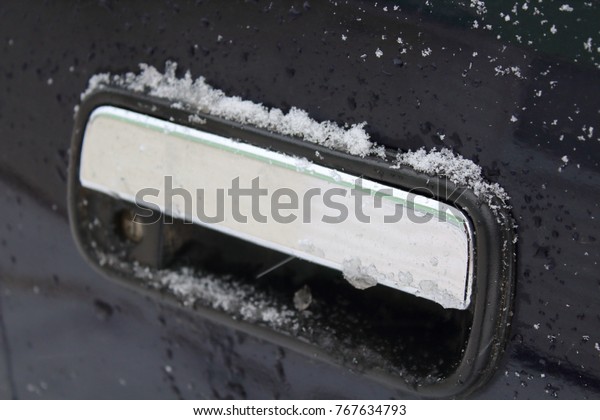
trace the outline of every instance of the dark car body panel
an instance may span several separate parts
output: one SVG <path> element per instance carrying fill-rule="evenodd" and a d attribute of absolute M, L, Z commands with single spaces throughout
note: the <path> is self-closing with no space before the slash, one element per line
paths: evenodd
<path fill-rule="evenodd" d="M 473 19 L 481 19 L 469 5 L 447 2 L 420 8 L 415 2 L 217 1 L 179 2 L 60 2 L 38 3 L 23 1 L 0 4 L 0 198 L 3 218 L 0 235 L 0 397 L 39 398 L 399 398 L 408 397 L 391 386 L 374 381 L 347 367 L 328 364 L 114 283 L 94 271 L 78 252 L 72 239 L 67 214 L 67 169 L 74 110 L 91 76 L 97 73 L 135 71 L 141 61 L 162 68 L 168 59 L 227 93 L 286 110 L 292 105 L 307 110 L 314 119 L 351 123 L 368 121 L 373 139 L 393 150 L 448 147 L 481 165 L 487 178 L 502 185 L 510 196 L 518 234 L 515 308 L 508 347 L 493 379 L 474 396 L 481 398 L 599 398 L 600 392 L 600 300 L 598 203 L 599 199 L 600 72 L 595 51 L 588 54 L 583 45 L 589 37 L 598 37 L 598 5 L 586 10 L 579 2 L 573 15 L 549 10 L 559 29 L 556 43 L 540 32 L 539 21 L 523 19 L 521 26 L 509 25 L 497 16 L 503 2 L 488 2 L 488 15 L 494 31 L 472 30 Z M 531 45 L 516 43 L 515 34 L 533 40 Z M 522 75 L 498 72 L 518 66 Z M 411 46 L 403 55 L 398 36 Z"/>

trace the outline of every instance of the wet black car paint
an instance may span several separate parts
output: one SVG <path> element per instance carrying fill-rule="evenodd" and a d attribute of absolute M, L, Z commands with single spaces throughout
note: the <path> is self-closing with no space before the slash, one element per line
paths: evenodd
<path fill-rule="evenodd" d="M 580 142 L 582 126 L 600 128 L 600 72 L 593 62 L 536 45 L 522 46 L 470 28 L 469 8 L 461 15 L 408 5 L 393 14 L 394 2 L 372 4 L 365 2 L 130 2 L 123 4 L 107 1 L 39 4 L 23 2 L 0 5 L 0 137 L 2 144 L 0 171 L 3 222 L 0 228 L 0 278 L 1 332 L 0 392 L 3 397 L 34 398 L 229 398 L 403 398 L 396 390 L 371 381 L 344 367 L 335 367 L 213 323 L 184 310 L 121 287 L 94 272 L 82 259 L 72 241 L 66 213 L 66 174 L 73 110 L 90 76 L 101 71 L 122 72 L 135 70 L 141 61 L 160 67 L 169 58 L 227 93 L 284 109 L 294 106 L 307 110 L 315 119 L 350 123 L 367 121 L 374 140 L 393 149 L 449 147 L 482 166 L 488 179 L 499 182 L 512 197 L 513 214 L 518 223 L 517 292 L 510 344 L 494 378 L 475 396 L 485 398 L 597 398 L 600 394 L 600 327 L 600 281 L 598 275 L 598 134 Z M 496 66 L 520 66 L 523 78 L 497 75 Z M 413 47 L 404 54 L 396 37 L 401 36 Z M 430 57 L 421 52 L 431 47 Z"/>

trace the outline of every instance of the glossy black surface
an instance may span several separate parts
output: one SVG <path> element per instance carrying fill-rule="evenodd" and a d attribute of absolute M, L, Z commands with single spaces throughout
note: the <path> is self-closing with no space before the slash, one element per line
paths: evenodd
<path fill-rule="evenodd" d="M 519 26 L 497 18 L 503 2 L 489 2 L 486 22 L 494 24 L 492 31 L 471 29 L 473 20 L 483 21 L 472 8 L 445 3 L 431 9 L 408 5 L 394 12 L 394 3 L 286 1 L 111 2 L 50 2 L 46 4 L 23 2 L 0 3 L 0 196 L 2 220 L 0 227 L 0 343 L 5 363 L 0 362 L 0 395 L 24 398 L 165 397 L 400 398 L 404 395 L 339 367 L 333 367 L 235 331 L 118 286 L 92 271 L 75 249 L 66 218 L 66 174 L 73 110 L 90 76 L 103 70 L 117 73 L 136 70 L 141 61 L 161 67 L 168 58 L 228 93 L 284 109 L 293 105 L 307 110 L 314 119 L 353 123 L 365 120 L 375 140 L 394 149 L 449 147 L 482 166 L 488 179 L 499 182 L 512 197 L 513 213 L 518 224 L 517 297 L 509 347 L 496 375 L 477 396 L 485 398 L 599 398 L 600 388 L 600 305 L 598 200 L 599 194 L 600 77 L 595 46 L 588 52 L 583 45 L 589 37 L 598 39 L 597 6 L 578 5 L 571 16 L 555 12 L 556 4 L 540 7 L 559 28 L 553 43 L 547 28 L 524 12 Z M 522 77 L 498 74 L 497 67 L 519 66 Z M 400 35 L 410 46 L 405 54 L 396 40 Z"/>

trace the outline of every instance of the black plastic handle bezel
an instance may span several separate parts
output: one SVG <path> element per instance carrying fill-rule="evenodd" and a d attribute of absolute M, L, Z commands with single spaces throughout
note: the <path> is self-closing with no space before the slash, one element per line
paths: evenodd
<path fill-rule="evenodd" d="M 380 371 L 367 371 L 363 374 L 419 397 L 430 398 L 463 397 L 473 392 L 487 382 L 493 374 L 503 353 L 509 332 L 514 290 L 515 250 L 513 220 L 508 210 L 501 206 L 494 210 L 475 196 L 472 191 L 462 189 L 462 194 L 451 203 L 460 207 L 470 218 L 474 235 L 474 276 L 471 303 L 468 309 L 472 314 L 472 326 L 462 359 L 453 374 L 434 384 L 412 387 L 403 380 Z M 390 162 L 376 157 L 356 157 L 301 140 L 234 123 L 206 114 L 197 114 L 207 122 L 199 126 L 189 121 L 190 111 L 173 108 L 169 101 L 111 86 L 100 86 L 97 90 L 87 95 L 77 111 L 71 145 L 68 184 L 69 215 L 72 232 L 79 249 L 90 264 L 103 273 L 140 291 L 139 282 L 99 264 L 90 246 L 81 237 L 78 209 L 82 187 L 79 179 L 80 155 L 85 128 L 90 115 L 97 107 L 107 105 L 123 108 L 245 142 L 291 155 L 313 159 L 317 150 L 322 158 L 319 164 L 405 189 L 426 189 L 433 192 L 438 200 L 448 202 L 451 194 L 460 188 L 447 180 L 419 173 L 409 168 L 392 168 Z M 260 326 L 238 321 L 224 314 L 209 308 L 196 308 L 203 316 L 321 360 L 336 363 L 331 356 L 311 345 Z M 166 296 L 157 291 L 143 289 L 143 292 L 164 300 Z M 388 158 L 393 159 L 392 151 L 388 151 Z"/>

